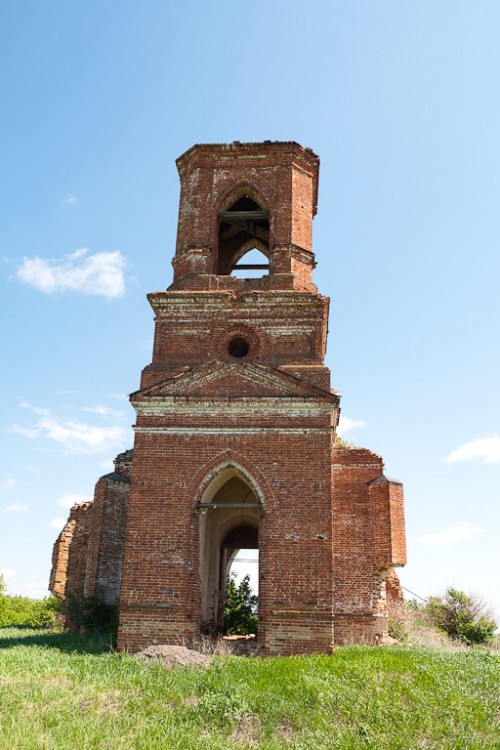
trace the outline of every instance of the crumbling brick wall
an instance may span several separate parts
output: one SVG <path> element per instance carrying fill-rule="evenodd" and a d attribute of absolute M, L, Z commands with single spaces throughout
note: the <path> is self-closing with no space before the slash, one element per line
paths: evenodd
<path fill-rule="evenodd" d="M 385 579 L 387 612 L 389 617 L 397 617 L 401 616 L 404 610 L 404 594 L 396 571 L 393 568 L 388 571 Z"/>
<path fill-rule="evenodd" d="M 116 472 L 101 478 L 96 485 L 92 523 L 89 539 L 84 591 L 85 597 L 96 596 L 106 604 L 113 605 L 118 604 L 120 593 L 124 539 L 129 490 L 129 481 Z"/>
<path fill-rule="evenodd" d="M 117 456 L 115 460 L 115 472 L 100 478 L 97 482 L 93 501 L 76 505 L 71 509 L 69 518 L 54 546 L 49 589 L 58 597 L 64 599 L 70 594 L 78 598 L 97 596 L 106 604 L 117 604 L 119 600 L 124 540 L 131 468 L 133 451 L 129 450 Z"/>
<path fill-rule="evenodd" d="M 335 604 L 335 642 L 339 644 L 359 642 L 375 642 L 379 636 L 387 631 L 387 613 L 385 587 L 386 572 L 396 565 L 404 565 L 404 519 L 402 511 L 402 488 L 399 482 L 386 479 L 383 474 L 383 463 L 381 457 L 363 448 L 356 448 L 336 444 L 332 452 L 332 483 L 334 600 Z"/>
<path fill-rule="evenodd" d="M 53 595 L 62 600 L 66 597 L 67 583 L 67 575 L 70 547 L 71 543 L 73 539 L 77 522 L 73 513 L 70 512 L 70 516 L 55 542 L 53 547 L 52 562 L 52 566 L 50 575 L 49 588 Z"/>
<path fill-rule="evenodd" d="M 53 553 L 49 589 L 58 598 L 65 599 L 69 594 L 79 597 L 83 597 L 88 553 L 88 543 L 92 519 L 93 505 L 92 501 L 74 505 L 71 509 L 68 521 L 55 542 Z"/>

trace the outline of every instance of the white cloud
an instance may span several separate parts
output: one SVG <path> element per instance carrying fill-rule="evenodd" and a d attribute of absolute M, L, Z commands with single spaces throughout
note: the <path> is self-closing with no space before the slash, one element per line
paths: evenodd
<path fill-rule="evenodd" d="M 429 534 L 421 538 L 421 541 L 425 544 L 433 546 L 448 546 L 455 543 L 469 539 L 475 535 L 484 532 L 484 528 L 465 523 L 460 525 L 450 526 L 446 527 L 443 531 Z"/>
<path fill-rule="evenodd" d="M 33 406 L 30 402 L 26 401 L 21 401 L 19 405 L 22 408 L 28 409 L 34 413 L 45 416 L 50 414 L 49 410 L 45 408 Z"/>
<path fill-rule="evenodd" d="M 23 504 L 15 502 L 5 507 L 3 512 L 12 513 L 22 513 L 27 512 L 31 509 L 29 504 Z"/>
<path fill-rule="evenodd" d="M 366 427 L 366 422 L 362 419 L 357 420 L 346 417 L 340 416 L 339 423 L 337 430 L 337 435 L 342 436 L 344 435 L 352 429 L 361 428 Z"/>
<path fill-rule="evenodd" d="M 6 490 L 14 488 L 16 485 L 16 479 L 12 477 L 8 477 L 0 483 L 0 489 L 4 489 Z"/>
<path fill-rule="evenodd" d="M 92 498 L 86 496 L 75 494 L 64 494 L 58 501 L 59 507 L 70 509 L 76 504 L 80 504 L 82 503 L 89 502 Z"/>
<path fill-rule="evenodd" d="M 16 576 L 16 572 L 14 570 L 6 568 L 2 568 L 4 569 L 0 569 L 0 573 L 3 577 L 5 581 L 8 579 Z"/>
<path fill-rule="evenodd" d="M 84 407 L 81 411 L 97 414 L 104 417 L 109 417 L 107 416 L 116 417 L 122 417 L 124 413 L 121 411 L 115 410 L 109 407 L 102 405 L 97 405 L 93 407 Z"/>
<path fill-rule="evenodd" d="M 489 437 L 476 439 L 468 442 L 460 446 L 449 454 L 444 460 L 451 463 L 474 459 L 482 459 L 483 463 L 500 463 L 500 436 L 496 434 Z"/>
<path fill-rule="evenodd" d="M 63 420 L 51 414 L 48 409 L 33 406 L 29 401 L 23 401 L 19 406 L 30 410 L 41 417 L 35 424 L 24 426 L 16 424 L 11 426 L 10 430 L 31 439 L 43 437 L 62 445 L 67 452 L 75 454 L 86 453 L 94 453 L 117 448 L 125 449 L 126 444 L 130 442 L 132 435 L 129 427 L 121 425 L 98 426 L 74 420 Z M 122 418 L 124 413 L 101 405 L 96 406 L 84 408 L 83 411 L 89 412 L 108 418 Z"/>
<path fill-rule="evenodd" d="M 11 430 L 32 439 L 38 437 L 45 437 L 63 446 L 67 452 L 76 454 L 81 453 L 91 453 L 103 451 L 117 446 L 122 447 L 130 441 L 129 431 L 121 426 L 98 427 L 88 424 L 70 420 L 62 421 L 52 415 L 40 419 L 36 425 L 28 428 L 17 425 L 12 425 Z"/>
<path fill-rule="evenodd" d="M 78 198 L 74 195 L 69 194 L 63 198 L 61 202 L 64 205 L 72 205 L 76 204 Z"/>
<path fill-rule="evenodd" d="M 30 428 L 28 427 L 24 427 L 17 425 L 13 425 L 10 429 L 14 432 L 21 434 L 26 437 L 30 438 L 30 439 L 38 437 L 42 431 L 37 427 Z"/>
<path fill-rule="evenodd" d="M 51 520 L 50 525 L 53 529 L 54 528 L 58 530 L 62 530 L 64 527 L 66 523 L 66 519 L 65 519 L 61 517 L 56 517 Z"/>
<path fill-rule="evenodd" d="M 87 256 L 88 250 L 83 248 L 59 260 L 51 259 L 47 260 L 37 257 L 31 258 L 24 258 L 23 262 L 16 275 L 23 282 L 47 294 L 70 291 L 103 296 L 111 299 L 122 296 L 125 291 L 125 284 L 124 271 L 126 264 L 126 260 L 120 251 L 102 252 Z"/>

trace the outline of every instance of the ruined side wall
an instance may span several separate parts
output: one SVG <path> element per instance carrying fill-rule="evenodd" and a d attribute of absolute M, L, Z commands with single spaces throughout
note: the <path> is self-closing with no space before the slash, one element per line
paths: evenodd
<path fill-rule="evenodd" d="M 66 599 L 69 595 L 82 596 L 100 595 L 107 604 L 117 604 L 119 596 L 130 475 L 132 468 L 133 451 L 129 450 L 118 455 L 115 460 L 115 472 L 100 479 L 97 483 L 93 501 L 76 505 L 71 510 L 67 523 L 54 544 L 49 589 L 57 598 Z"/>
<path fill-rule="evenodd" d="M 388 612 L 401 595 L 398 579 L 392 568 L 406 563 L 403 499 L 403 489 L 400 482 L 387 479 L 383 474 L 383 463 L 381 457 L 365 449 L 336 445 L 332 453 L 333 497 L 333 555 L 335 634 L 335 644 L 362 642 L 375 643 L 388 632 Z"/>
<path fill-rule="evenodd" d="M 52 562 L 49 585 L 49 589 L 53 595 L 60 599 L 64 599 L 66 595 L 67 579 L 67 574 L 70 546 L 74 536 L 76 525 L 76 519 L 70 515 L 69 519 L 58 537 L 53 547 Z"/>
<path fill-rule="evenodd" d="M 59 536 L 54 546 L 52 561 L 53 562 L 49 586 L 50 591 L 59 598 L 65 598 L 69 595 L 83 596 L 89 536 L 92 519 L 93 507 L 92 501 L 76 505 L 71 509 L 68 521 Z"/>
<path fill-rule="evenodd" d="M 380 592 L 382 584 L 375 572 L 374 559 L 372 514 L 369 487 L 370 482 L 382 475 L 383 465 L 381 457 L 365 449 L 336 445 L 332 451 L 333 517 L 333 566 L 334 588 L 334 638 L 337 645 L 359 642 L 374 642 L 377 632 L 387 628 L 386 622 L 379 622 Z"/>
<path fill-rule="evenodd" d="M 118 604 L 120 593 L 125 528 L 130 484 L 126 478 L 116 472 L 103 477 L 97 482 L 94 499 L 94 508 L 88 546 L 84 591 L 85 597 L 96 596 L 106 604 L 113 605 Z"/>

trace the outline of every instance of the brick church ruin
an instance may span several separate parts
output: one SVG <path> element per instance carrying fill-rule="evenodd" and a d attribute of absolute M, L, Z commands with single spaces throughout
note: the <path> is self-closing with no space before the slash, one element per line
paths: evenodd
<path fill-rule="evenodd" d="M 378 641 L 387 631 L 387 609 L 402 596 L 394 568 L 405 564 L 403 485 L 384 476 L 382 458 L 366 449 L 343 445 L 336 437 L 340 395 L 330 387 L 330 373 L 324 362 L 327 339 L 329 300 L 318 292 L 313 280 L 312 221 L 316 212 L 319 158 L 295 142 L 195 145 L 177 160 L 181 189 L 173 284 L 167 289 L 147 296 L 156 316 L 152 360 L 143 371 L 139 390 L 129 397 L 137 415 L 134 448 L 116 457 L 114 472 L 98 479 L 93 502 L 75 506 L 55 545 L 50 587 L 55 596 L 98 596 L 104 603 L 119 605 L 118 648 L 135 651 L 154 643 L 194 642 L 204 633 L 216 634 L 221 631 L 226 577 L 238 549 L 259 548 L 259 654 L 330 652 L 335 644 Z M 248 252 L 261 251 L 262 264 L 244 262 Z"/>

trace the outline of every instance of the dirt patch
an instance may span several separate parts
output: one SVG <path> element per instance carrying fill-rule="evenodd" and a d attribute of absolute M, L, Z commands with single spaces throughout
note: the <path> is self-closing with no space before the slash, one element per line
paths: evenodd
<path fill-rule="evenodd" d="M 251 748 L 258 746 L 261 733 L 261 726 L 258 720 L 254 717 L 250 716 L 242 722 L 240 722 L 230 735 L 231 740 L 238 745 L 244 745 Z"/>
<path fill-rule="evenodd" d="M 136 654 L 137 658 L 148 663 L 159 661 L 164 666 L 168 668 L 175 667 L 184 667 L 188 666 L 195 667 L 208 667 L 211 661 L 211 657 L 188 648 L 184 646 L 170 645 L 159 645 L 150 645 L 142 651 Z"/>

